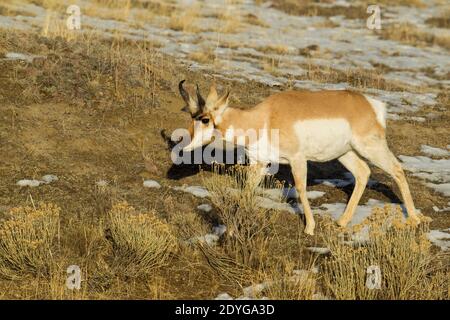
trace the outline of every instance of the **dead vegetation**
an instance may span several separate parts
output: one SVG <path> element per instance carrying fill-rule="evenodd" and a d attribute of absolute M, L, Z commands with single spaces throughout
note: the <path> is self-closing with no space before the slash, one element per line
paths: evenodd
<path fill-rule="evenodd" d="M 258 197 L 264 187 L 280 188 L 276 181 L 270 180 L 261 185 L 246 168 L 236 168 L 224 175 L 220 172 L 205 173 L 205 184 L 214 195 L 210 200 L 216 209 L 207 216 L 193 209 L 198 204 L 189 197 L 176 193 L 165 186 L 159 191 L 142 190 L 141 179 L 157 177 L 168 184 L 165 175 L 169 168 L 168 149 L 160 137 L 160 128 L 185 126 L 186 120 L 179 112 L 181 102 L 175 95 L 174 83 L 187 74 L 186 67 L 180 67 L 172 60 L 156 51 L 157 44 L 147 40 L 135 41 L 127 40 L 117 34 L 111 39 L 101 38 L 94 33 L 77 35 L 57 27 L 61 22 L 57 16 L 50 16 L 41 34 L 4 30 L 0 31 L 0 50 L 37 55 L 32 62 L 16 61 L 0 61 L 0 104 L 6 107 L 1 109 L 0 138 L 4 143 L 1 158 L 0 211 L 7 219 L 1 222 L 0 278 L 0 297 L 6 299 L 171 299 L 214 298 L 219 292 L 227 292 L 237 297 L 243 294 L 243 288 L 254 285 L 247 292 L 254 296 L 281 299 L 313 299 L 326 294 L 329 298 L 449 299 L 448 266 L 435 256 L 422 236 L 425 229 L 413 230 L 407 225 L 386 234 L 374 235 L 375 244 L 357 249 L 337 241 L 338 230 L 331 228 L 328 240 L 302 238 L 302 217 L 257 207 Z M 380 73 L 370 73 L 364 70 L 339 71 L 310 65 L 305 79 L 323 82 L 347 82 L 359 88 L 370 87 L 401 91 L 406 88 L 385 81 Z M 172 14 L 171 2 L 144 2 L 150 10 L 157 8 L 168 20 L 174 30 L 192 33 L 195 29 L 195 14 L 191 13 L 181 22 Z M 47 170 L 53 170 L 62 178 L 58 184 L 32 189 L 16 187 L 14 182 L 26 176 L 36 176 Z M 375 256 L 386 276 L 381 291 L 369 292 L 364 288 L 367 262 L 374 262 Z M 253 83 L 246 85 L 238 83 L 236 95 L 247 103 L 254 103 L 272 89 Z M 65 286 L 67 266 L 75 264 L 81 266 L 83 281 L 81 291 L 70 291 Z M 194 240 L 210 232 L 217 223 L 225 223 L 227 231 L 214 247 Z M 231 15 L 224 15 L 221 32 L 237 32 L 243 25 Z M 328 245 L 333 248 L 330 257 L 315 256 L 305 249 L 310 245 Z M 420 128 L 414 127 L 398 131 L 398 146 Z M 128 5 L 131 9 L 139 2 L 98 0 L 100 6 Z M 191 58 L 204 63 L 214 62 L 213 51 L 206 51 Z M 265 49 L 268 53 L 285 54 L 290 48 L 276 45 Z M 188 76 L 205 85 L 211 80 L 202 74 L 189 72 Z M 277 73 L 278 61 L 269 59 L 263 62 L 269 72 Z M 141 143 L 149 136 L 151 157 L 143 156 Z M 34 1 L 47 7 L 58 7 L 58 1 Z M 46 200 L 50 204 L 34 207 L 30 199 Z M 145 169 L 144 158 L 153 162 L 151 175 Z M 320 49 L 312 46 L 302 54 L 312 56 Z M 250 15 L 243 22 L 265 25 Z M 118 11 L 114 18 L 127 20 L 128 15 Z M 435 202 L 435 197 L 427 194 L 425 201 Z M 103 185 L 96 184 L 100 178 L 108 182 Z M 361 14 L 349 11 L 348 16 Z M 390 251 L 397 260 L 390 259 Z"/>
<path fill-rule="evenodd" d="M 174 253 L 176 246 L 176 240 L 167 224 L 163 222 L 156 216 L 155 212 L 145 213 L 139 213 L 132 207 L 125 203 L 119 203 L 114 205 L 108 215 L 108 234 L 111 240 L 114 254 L 113 263 L 115 269 L 122 274 L 133 277 L 142 276 L 151 273 L 156 269 L 167 265 L 169 262 L 170 255 Z"/>
<path fill-rule="evenodd" d="M 370 241 L 363 244 L 347 244 L 342 240 L 350 236 L 344 234 L 335 227 L 333 222 L 329 223 L 324 234 L 324 240 L 331 251 L 331 256 L 325 259 L 323 266 L 323 279 L 328 293 L 338 299 L 381 299 L 386 300 L 425 299 L 441 299 L 448 295 L 449 275 L 448 262 L 442 263 L 447 258 L 445 254 L 440 253 L 436 254 L 431 252 L 431 244 L 425 235 L 429 230 L 429 221 L 425 218 L 420 226 L 416 227 L 415 223 L 409 219 L 405 221 L 400 207 L 393 207 L 387 206 L 384 208 L 374 209 L 372 215 L 360 225 L 353 228 L 353 232 L 361 232 L 365 227 Z M 368 273 L 375 272 L 376 267 L 379 271 L 379 286 L 375 287 L 368 286 Z"/>
<path fill-rule="evenodd" d="M 439 16 L 430 18 L 426 20 L 427 23 L 435 27 L 449 29 L 450 27 L 450 9 L 447 10 Z"/>
<path fill-rule="evenodd" d="M 450 50 L 450 35 L 446 34 L 436 34 L 425 31 L 410 23 L 402 23 L 389 26 L 383 29 L 380 36 L 384 39 L 398 41 L 407 44 L 421 47 L 433 45 L 437 45 Z"/>
<path fill-rule="evenodd" d="M 273 3 L 272 7 L 292 15 L 309 16 L 321 16 L 326 17 L 339 16 L 339 15 L 343 16 L 347 19 L 366 19 L 369 15 L 366 10 L 368 6 L 374 3 L 370 1 L 353 1 L 350 6 L 337 5 L 333 5 L 333 1 L 323 0 L 316 1 L 312 0 L 303 1 L 289 0 L 281 0 Z M 397 0 L 393 1 L 385 0 L 381 0 L 376 3 L 377 4 L 383 7 L 388 6 L 412 6 L 420 8 L 424 7 L 426 5 L 420 0 Z"/>
<path fill-rule="evenodd" d="M 319 66 L 311 64 L 303 66 L 307 71 L 306 75 L 299 78 L 323 83 L 347 83 L 356 88 L 373 88 L 391 91 L 402 91 L 406 90 L 414 92 L 416 91 L 420 91 L 420 88 L 410 87 L 404 84 L 385 80 L 382 73 L 377 70 L 366 70 L 362 68 L 350 68 L 346 70 L 340 70 L 336 69 L 331 66 Z"/>
<path fill-rule="evenodd" d="M 12 279 L 19 279 L 27 275 L 42 276 L 48 275 L 53 267 L 54 269 L 55 257 L 58 251 L 58 239 L 60 235 L 60 224 L 59 220 L 60 210 L 57 206 L 49 204 L 40 204 L 36 207 L 18 207 L 10 210 L 5 220 L 0 223 L 0 276 Z"/>

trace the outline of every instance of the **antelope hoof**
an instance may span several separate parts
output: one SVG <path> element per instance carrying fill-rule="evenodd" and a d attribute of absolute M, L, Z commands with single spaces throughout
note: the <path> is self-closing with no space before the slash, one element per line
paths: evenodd
<path fill-rule="evenodd" d="M 307 226 L 304 231 L 307 234 L 313 236 L 314 234 L 314 226 Z"/>
<path fill-rule="evenodd" d="M 337 224 L 341 227 L 345 228 L 347 226 L 348 222 L 348 221 L 343 219 L 339 219 L 337 222 Z"/>
<path fill-rule="evenodd" d="M 410 219 L 414 222 L 416 226 L 420 224 L 421 222 L 421 220 L 419 216 L 415 215 L 414 216 L 410 216 Z"/>

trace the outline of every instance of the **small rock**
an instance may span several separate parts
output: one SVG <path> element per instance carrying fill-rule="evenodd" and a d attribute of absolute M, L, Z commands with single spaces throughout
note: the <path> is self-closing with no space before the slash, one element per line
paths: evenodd
<path fill-rule="evenodd" d="M 233 300 L 233 298 L 227 293 L 222 293 L 218 295 L 215 299 L 216 300 Z"/>
<path fill-rule="evenodd" d="M 208 213 L 212 210 L 212 206 L 208 204 L 202 204 L 198 206 L 197 205 L 197 209 L 204 212 Z"/>
<path fill-rule="evenodd" d="M 214 226 L 213 229 L 213 233 L 218 236 L 220 237 L 221 236 L 225 233 L 227 229 L 225 225 L 217 225 L 219 226 Z"/>
<path fill-rule="evenodd" d="M 249 286 L 245 288 L 243 288 L 243 296 L 247 298 L 253 298 L 255 297 L 268 287 L 269 283 L 265 282 L 263 283 L 257 284 Z"/>
<path fill-rule="evenodd" d="M 219 236 L 215 234 L 206 234 L 203 238 L 206 243 L 211 246 L 216 244 L 218 242 L 219 238 Z"/>
<path fill-rule="evenodd" d="M 190 193 L 197 197 L 204 198 L 209 196 L 209 191 L 204 188 L 200 186 L 184 186 L 180 187 L 174 187 L 173 189 L 177 191 L 182 191 Z"/>
<path fill-rule="evenodd" d="M 108 186 L 108 182 L 105 180 L 100 180 L 96 182 L 96 185 L 100 187 L 104 187 Z"/>
<path fill-rule="evenodd" d="M 59 180 L 57 176 L 56 175 L 48 174 L 49 175 L 45 175 L 41 178 L 44 183 L 48 184 Z"/>
<path fill-rule="evenodd" d="M 32 187 L 37 187 L 43 182 L 38 180 L 23 179 L 21 180 L 19 180 L 16 184 L 22 187 L 27 187 L 25 186 Z"/>
<path fill-rule="evenodd" d="M 157 188 L 157 189 L 161 188 L 161 186 L 157 181 L 153 180 L 146 180 L 143 182 L 143 186 L 147 188 Z"/>
<path fill-rule="evenodd" d="M 330 249 L 325 247 L 307 247 L 306 249 L 314 253 L 321 254 L 328 254 L 330 251 Z"/>

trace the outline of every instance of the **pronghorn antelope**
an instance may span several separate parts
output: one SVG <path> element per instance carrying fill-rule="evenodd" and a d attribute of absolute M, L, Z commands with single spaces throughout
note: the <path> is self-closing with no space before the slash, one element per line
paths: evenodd
<path fill-rule="evenodd" d="M 270 139 L 258 140 L 259 148 L 266 149 L 268 156 L 256 160 L 266 163 L 277 160 L 281 163 L 289 163 L 291 168 L 306 220 L 305 232 L 310 235 L 314 234 L 315 222 L 306 194 L 307 160 L 322 162 L 336 159 L 355 176 L 355 187 L 345 210 L 337 223 L 344 227 L 351 220 L 368 181 L 370 174 L 370 168 L 362 158 L 366 159 L 392 176 L 399 188 L 409 216 L 418 223 L 419 220 L 402 167 L 388 147 L 386 139 L 386 109 L 384 103 L 358 93 L 343 90 L 323 91 L 288 91 L 272 95 L 251 109 L 240 109 L 229 106 L 229 92 L 219 98 L 215 85 L 211 86 L 206 102 L 201 95 L 198 87 L 183 86 L 184 80 L 179 83 L 179 91 L 187 105 L 183 110 L 190 112 L 192 119 L 190 130 L 192 141 L 182 150 L 189 151 L 211 142 L 213 130 L 218 130 L 225 139 L 236 143 L 236 137 L 229 133 L 241 128 L 244 133 L 247 129 L 274 128 L 279 130 L 279 137 L 277 155 L 278 159 L 271 159 L 270 155 L 273 150 Z"/>

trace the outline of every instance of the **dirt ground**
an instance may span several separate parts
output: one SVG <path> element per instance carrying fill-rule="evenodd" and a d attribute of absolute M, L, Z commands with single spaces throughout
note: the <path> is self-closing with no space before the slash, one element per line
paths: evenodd
<path fill-rule="evenodd" d="M 232 91 L 232 104 L 245 108 L 254 105 L 273 92 L 288 89 L 288 86 L 271 86 L 254 81 L 245 82 L 219 79 L 214 73 L 191 68 L 190 64 L 159 51 L 156 43 L 101 37 L 66 39 L 59 37 L 44 37 L 39 32 L 0 29 L 0 57 L 7 52 L 25 52 L 36 57 L 31 61 L 0 59 L 0 216 L 12 208 L 42 202 L 54 203 L 61 208 L 61 224 L 65 254 L 61 266 L 66 263 L 86 265 L 91 281 L 89 287 L 80 293 L 67 292 L 53 283 L 43 284 L 42 279 L 0 280 L 0 298 L 134 298 L 214 298 L 220 292 L 235 292 L 239 289 L 225 282 L 220 282 L 199 256 L 188 267 L 185 258 L 175 259 L 172 268 L 159 271 L 154 277 L 143 282 L 119 278 L 102 271 L 104 267 L 94 258 L 103 254 L 95 234 L 102 218 L 115 202 L 124 200 L 141 212 L 156 210 L 162 218 L 167 218 L 175 213 L 197 213 L 196 207 L 206 201 L 172 189 L 177 186 L 202 184 L 198 166 L 176 166 L 171 163 L 169 135 L 177 128 L 187 128 L 190 116 L 179 110 L 184 106 L 177 87 L 180 80 L 198 83 L 205 95 L 213 80 Z M 410 120 L 387 120 L 387 141 L 395 155 L 417 155 L 422 144 L 443 148 L 449 145 L 450 105 L 447 90 L 441 90 L 437 105 L 419 110 L 414 116 L 436 115 L 420 123 Z M 326 191 L 323 197 L 311 200 L 311 205 L 316 208 L 323 203 L 347 202 L 353 186 L 336 188 L 316 183 L 315 179 L 344 178 L 345 169 L 335 161 L 326 164 L 310 163 L 308 175 L 308 190 Z M 423 181 L 406 172 L 416 206 L 423 214 L 432 218 L 431 229 L 450 229 L 449 212 L 436 212 L 433 207 L 446 207 L 449 199 L 423 185 Z M 399 203 L 399 192 L 393 180 L 372 166 L 371 178 L 379 183 L 364 192 L 361 203 L 365 203 L 370 199 Z M 295 219 L 285 212 L 285 236 L 301 237 L 306 244 L 321 245 L 320 235 L 303 239 L 302 231 L 288 224 Z M 38 179 L 47 174 L 57 175 L 59 181 L 33 188 L 17 186 L 20 179 Z M 144 188 L 142 184 L 147 179 L 157 180 L 162 186 L 161 190 Z M 292 183 L 289 168 L 284 168 L 278 177 Z M 99 187 L 97 183 L 103 180 L 107 182 L 107 188 Z M 203 170 L 209 171 L 208 166 L 202 166 Z"/>

